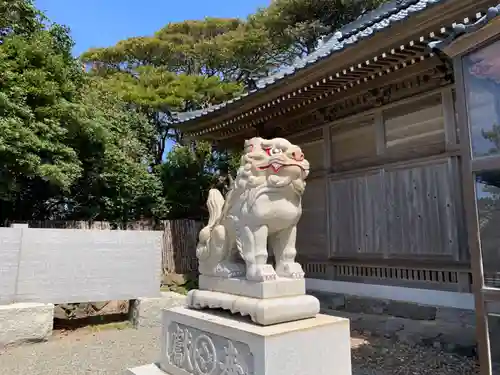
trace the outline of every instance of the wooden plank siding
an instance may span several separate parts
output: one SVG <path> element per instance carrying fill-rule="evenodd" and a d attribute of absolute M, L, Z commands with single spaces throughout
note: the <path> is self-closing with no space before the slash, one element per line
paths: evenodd
<path fill-rule="evenodd" d="M 445 259 L 456 260 L 461 257 L 458 229 L 460 220 L 455 197 L 455 184 L 459 183 L 458 177 L 449 163 L 449 158 L 433 161 L 429 164 L 394 168 L 384 167 L 364 175 L 341 179 L 330 178 L 331 239 L 330 257 L 353 258 L 366 257 L 375 258 L 392 258 Z"/>
<path fill-rule="evenodd" d="M 430 257 L 443 255 L 452 258 L 459 253 L 458 241 L 456 208 L 454 204 L 453 189 L 452 184 L 460 182 L 454 180 L 446 160 L 442 163 L 401 170 L 389 171 L 385 173 L 385 200 L 388 208 L 387 217 L 388 254 Z"/>
<path fill-rule="evenodd" d="M 308 180 L 302 203 L 302 216 L 297 226 L 297 238 L 296 245 L 299 257 L 306 257 L 309 259 L 324 259 L 327 253 L 328 243 L 327 239 L 326 200 L 326 177 L 318 177 Z"/>
<path fill-rule="evenodd" d="M 327 183 L 327 179 L 324 173 L 324 147 L 323 140 L 319 137 L 323 134 L 319 133 L 304 136 L 304 140 L 309 140 L 309 142 L 302 141 L 299 144 L 303 151 L 306 159 L 309 161 L 311 170 L 309 177 L 306 182 L 306 188 L 302 201 L 302 215 L 297 227 L 297 238 L 296 245 L 299 257 L 315 258 L 324 259 L 328 246 L 327 233 L 327 210 L 326 197 L 327 191 L 326 187 Z"/>
<path fill-rule="evenodd" d="M 384 222 L 384 208 L 382 174 L 378 172 L 363 176 L 350 178 L 342 180 L 330 180 L 330 188 L 331 232 L 331 255 L 348 256 L 355 256 L 359 254 L 379 256 L 384 254 L 385 248 L 385 231 L 381 226 Z"/>

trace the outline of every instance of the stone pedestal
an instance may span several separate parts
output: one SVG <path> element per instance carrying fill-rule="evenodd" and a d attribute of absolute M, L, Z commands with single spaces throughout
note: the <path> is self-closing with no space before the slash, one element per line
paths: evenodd
<path fill-rule="evenodd" d="M 351 375 L 351 358 L 349 320 L 320 314 L 313 318 L 266 326 L 255 325 L 247 319 L 224 312 L 194 310 L 182 307 L 177 307 L 163 312 L 163 329 L 161 357 L 158 364 L 144 366 L 128 370 L 128 374 L 142 375 L 272 375 Z"/>
<path fill-rule="evenodd" d="M 250 281 L 243 277 L 233 278 L 225 278 L 201 275 L 199 277 L 199 289 L 209 291 L 224 293 L 253 298 L 265 299 L 295 296 L 300 295 L 304 295 L 306 291 L 304 278 L 295 279 L 287 278 L 278 278 L 274 280 L 259 282 Z"/>
<path fill-rule="evenodd" d="M 319 301 L 316 297 L 309 295 L 300 295 L 288 297 L 263 299 L 243 297 L 237 295 L 199 290 L 193 290 L 188 293 L 187 300 L 187 305 L 193 309 L 216 308 L 227 310 L 233 313 L 238 313 L 242 316 L 249 316 L 253 322 L 262 325 L 268 325 L 315 317 L 319 313 L 320 307 Z"/>
<path fill-rule="evenodd" d="M 315 317 L 320 312 L 320 303 L 316 297 L 305 294 L 305 279 L 278 278 L 274 280 L 259 282 L 250 281 L 243 278 L 223 278 L 200 275 L 199 284 L 200 289 L 189 291 L 187 298 L 187 306 L 196 309 L 212 308 L 222 309 L 245 316 L 249 316 L 253 322 L 262 325 L 268 325 Z"/>

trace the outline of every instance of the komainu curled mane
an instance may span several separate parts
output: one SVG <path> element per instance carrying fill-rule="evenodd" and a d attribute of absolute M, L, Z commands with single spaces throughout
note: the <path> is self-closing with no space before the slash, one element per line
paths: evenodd
<path fill-rule="evenodd" d="M 241 159 L 241 164 L 232 188 L 225 199 L 217 189 L 210 189 L 207 203 L 209 214 L 208 225 L 200 231 L 197 252 L 200 273 L 204 275 L 224 277 L 246 276 L 247 280 L 258 281 L 272 280 L 277 277 L 298 278 L 304 277 L 304 273 L 300 265 L 295 262 L 296 252 L 296 226 L 302 213 L 301 199 L 305 189 L 305 180 L 309 172 L 309 164 L 299 147 L 282 138 L 269 139 L 253 138 L 246 141 L 244 153 Z M 267 264 L 268 248 L 273 251 L 276 261 L 276 269 Z"/>

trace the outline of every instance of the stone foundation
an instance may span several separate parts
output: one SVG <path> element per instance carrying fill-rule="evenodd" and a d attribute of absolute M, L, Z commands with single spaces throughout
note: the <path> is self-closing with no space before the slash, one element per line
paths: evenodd
<path fill-rule="evenodd" d="M 162 310 L 177 306 L 182 306 L 186 305 L 187 297 L 183 295 L 173 292 L 162 292 L 160 298 L 141 298 L 134 301 L 131 304 L 129 312 L 129 318 L 135 328 L 161 326 Z"/>
<path fill-rule="evenodd" d="M 115 315 L 126 314 L 129 310 L 129 300 L 113 300 L 115 301 L 92 302 L 59 304 L 55 305 L 54 314 L 54 318 L 64 320 L 85 319 L 90 317 Z"/>
<path fill-rule="evenodd" d="M 476 356 L 475 315 L 474 310 L 466 310 L 453 308 L 422 305 L 406 302 L 311 291 L 309 293 L 316 296 L 320 300 L 322 312 L 328 314 L 350 318 L 352 329 L 368 334 L 396 339 L 409 344 L 424 345 L 438 347 L 446 351 L 468 356 Z M 500 317 L 490 317 L 490 324 L 492 352 L 495 361 L 500 361 L 500 352 L 493 350 L 500 347 Z"/>
<path fill-rule="evenodd" d="M 25 342 L 34 342 L 47 340 L 52 334 L 54 314 L 54 304 L 30 303 L 17 303 L 8 305 L 0 305 L 0 346 L 11 344 L 17 344 Z"/>

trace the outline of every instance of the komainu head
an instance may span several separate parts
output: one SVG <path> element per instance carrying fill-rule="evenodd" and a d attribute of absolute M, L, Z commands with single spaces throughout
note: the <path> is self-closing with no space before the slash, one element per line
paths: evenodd
<path fill-rule="evenodd" d="M 305 186 L 305 180 L 308 176 L 310 167 L 300 147 L 291 143 L 287 140 L 282 138 L 266 139 L 256 137 L 246 141 L 245 140 L 244 151 L 236 179 L 236 184 L 242 188 L 251 188 L 259 186 L 265 186 L 277 188 L 285 187 L 291 185 L 299 194 L 303 193 Z"/>

